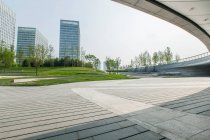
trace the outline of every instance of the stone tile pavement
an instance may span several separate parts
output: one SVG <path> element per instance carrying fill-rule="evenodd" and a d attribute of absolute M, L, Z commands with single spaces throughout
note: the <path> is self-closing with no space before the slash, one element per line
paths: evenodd
<path fill-rule="evenodd" d="M 210 124 L 209 89 L 210 78 L 141 78 L 143 79 L 128 80 L 110 81 L 90 82 L 66 84 L 53 86 L 41 87 L 0 87 L 0 139 L 13 140 L 25 139 L 32 140 L 42 139 L 53 140 L 108 140 L 119 140 L 123 139 L 132 140 L 168 140 L 166 139 L 179 140 L 185 139 L 194 140 L 210 140 Z"/>

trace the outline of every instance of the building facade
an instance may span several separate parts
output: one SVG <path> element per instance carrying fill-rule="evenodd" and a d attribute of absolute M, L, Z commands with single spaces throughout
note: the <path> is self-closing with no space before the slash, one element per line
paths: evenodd
<path fill-rule="evenodd" d="M 71 59 L 80 59 L 80 34 L 79 21 L 65 20 L 61 20 L 60 23 L 60 39 L 59 54 L 59 58 L 63 58 L 68 57 Z"/>
<path fill-rule="evenodd" d="M 42 45 L 42 46 L 46 47 L 48 46 L 48 42 L 46 38 L 35 28 L 25 27 L 18 27 L 17 44 L 17 53 L 16 51 L 17 57 L 17 63 L 21 64 L 23 60 L 29 57 L 30 55 L 30 49 L 33 48 L 38 45 Z"/>
<path fill-rule="evenodd" d="M 4 4 L 2 0 L 0 0 L 0 42 L 3 42 L 7 44 L 8 45 L 14 45 L 15 37 L 15 30 L 16 16 L 14 12 L 8 7 Z"/>

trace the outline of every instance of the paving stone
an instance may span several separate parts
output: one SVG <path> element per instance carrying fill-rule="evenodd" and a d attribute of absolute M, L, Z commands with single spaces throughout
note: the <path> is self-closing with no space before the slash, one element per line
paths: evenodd
<path fill-rule="evenodd" d="M 200 113 L 199 114 L 210 117 L 210 110 Z"/>
<path fill-rule="evenodd" d="M 161 109 L 157 107 L 157 109 L 158 110 L 154 111 L 154 108 L 152 112 L 142 113 L 141 114 L 139 110 L 139 114 L 135 116 L 130 117 L 128 118 L 139 120 L 144 122 L 148 122 L 150 124 L 155 124 L 165 121 L 178 117 L 185 115 L 185 113 L 175 111 L 166 109 Z"/>
<path fill-rule="evenodd" d="M 114 131 L 107 133 L 99 135 L 94 137 L 94 140 L 117 140 L 133 135 L 138 134 L 139 132 L 138 130 L 132 127 L 127 127 L 129 128 L 125 128 L 115 131 Z"/>
<path fill-rule="evenodd" d="M 162 129 L 170 132 L 181 137 L 186 138 L 198 133 L 202 132 L 203 130 L 191 125 L 189 125 L 189 124 L 174 120 L 171 120 L 164 122 L 154 125 Z"/>
<path fill-rule="evenodd" d="M 90 131 L 86 134 L 91 134 L 91 130 L 92 128 L 92 133 L 96 138 L 113 139 L 123 138 L 133 136 L 146 131 L 148 134 L 148 139 L 150 131 L 141 126 L 137 125 L 130 127 L 128 126 L 136 123 L 134 122 L 129 122 L 126 118 L 138 116 L 147 123 L 153 124 L 170 119 L 174 119 L 174 117 L 180 117 L 177 112 L 161 112 L 162 109 L 157 109 L 157 106 L 150 105 L 153 104 L 160 104 L 166 102 L 172 103 L 176 98 L 177 102 L 184 101 L 186 102 L 182 104 L 197 102 L 199 100 L 208 99 L 210 96 L 210 92 L 209 84 L 210 78 L 152 78 L 146 79 L 142 78 L 142 79 L 119 81 L 108 81 L 80 83 L 76 83 L 42 87 L 0 87 L 0 127 L 1 127 L 5 127 L 7 132 L 1 133 L 0 134 L 0 139 L 25 139 L 34 140 L 31 138 L 45 138 L 50 136 L 54 136 L 53 139 L 72 139 L 70 132 L 77 132 L 85 129 Z M 132 112 L 121 117 L 112 117 L 117 115 L 108 111 L 104 111 L 102 107 L 91 102 L 72 92 L 72 88 L 89 88 L 93 88 L 110 90 L 110 95 L 120 96 L 120 102 L 122 98 L 124 98 L 122 104 L 118 104 L 115 109 L 119 109 L 125 112 Z M 120 126 L 118 130 L 107 131 L 102 134 L 96 134 L 92 127 L 96 127 L 110 124 L 111 123 L 116 123 Z M 191 113 L 198 113 L 201 111 L 207 111 L 200 114 L 208 115 L 208 106 L 193 109 Z M 198 120 L 194 122 L 205 129 L 209 127 Z M 201 132 L 199 138 L 204 137 L 208 137 L 208 131 L 206 132 Z M 131 100 L 141 102 L 139 106 L 138 103 L 133 106 L 130 103 Z M 195 132 L 194 126 L 186 133 Z M 85 116 L 78 113 L 89 113 Z M 112 105 L 117 105 L 114 99 Z M 111 119 L 104 120 L 100 120 L 107 117 Z M 133 107 L 140 107 L 136 111 Z M 74 120 L 68 120 L 69 118 L 67 114 Z M 50 119 L 57 117 L 57 119 L 53 120 Z M 93 137 L 86 138 L 93 140 Z M 145 103 L 146 103 L 150 104 L 148 107 Z M 99 111 L 93 110 L 97 108 Z M 0 132 L 4 131 L 0 128 Z M 79 120 L 77 116 L 81 117 Z"/>
<path fill-rule="evenodd" d="M 118 123 L 121 127 L 125 127 L 133 125 L 135 125 L 137 124 L 130 121 L 121 121 L 123 122 L 118 122 Z"/>
<path fill-rule="evenodd" d="M 209 101 L 205 101 L 203 102 L 197 103 L 189 105 L 188 105 L 181 107 L 176 108 L 176 110 L 178 110 L 183 111 L 192 109 L 200 106 L 205 106 L 203 105 L 209 104 Z"/>
<path fill-rule="evenodd" d="M 113 124 L 102 126 L 97 127 L 81 131 L 78 132 L 79 136 L 80 139 L 93 136 L 96 135 L 104 133 L 118 129 L 122 128 L 121 127 L 118 123 L 115 123 Z"/>
<path fill-rule="evenodd" d="M 159 134 L 149 131 L 142 133 L 126 138 L 122 140 L 160 140 L 164 138 L 164 137 L 159 135 Z"/>
<path fill-rule="evenodd" d="M 207 106 L 203 106 L 191 109 L 186 111 L 186 112 L 196 114 L 207 111 L 208 110 L 210 110 L 210 105 L 205 105 Z"/>
<path fill-rule="evenodd" d="M 206 130 L 206 131 L 200 133 L 193 136 L 188 139 L 190 140 L 209 140 L 210 138 L 210 130 Z"/>
<path fill-rule="evenodd" d="M 92 137 L 90 138 L 86 138 L 81 140 L 94 140 Z"/>
<path fill-rule="evenodd" d="M 204 130 L 210 129 L 210 118 L 208 117 L 202 116 L 200 115 L 191 114 L 181 117 L 176 118 L 176 120 L 180 121 L 184 123 L 186 123 L 201 129 Z"/>
<path fill-rule="evenodd" d="M 115 117 L 108 118 L 105 120 L 107 123 L 111 123 L 119 121 L 123 121 L 126 120 L 126 119 L 120 116 Z"/>
<path fill-rule="evenodd" d="M 189 105 L 201 102 L 205 101 L 209 101 L 210 99 L 208 99 L 204 98 L 204 99 L 195 100 L 191 99 L 191 101 L 189 98 L 189 101 L 185 101 L 183 102 L 170 105 L 164 106 L 164 107 L 173 109 L 181 107 L 188 105 Z"/>
<path fill-rule="evenodd" d="M 141 132 L 150 131 L 145 128 L 139 125 L 135 125 L 134 128 L 135 128 L 140 132 Z"/>
<path fill-rule="evenodd" d="M 101 120 L 97 121 L 89 122 L 82 124 L 81 124 L 77 126 L 68 128 L 68 126 L 65 130 L 65 134 L 66 133 L 77 131 L 84 130 L 86 129 L 95 127 L 100 126 L 107 124 L 105 121 L 106 120 Z"/>
<path fill-rule="evenodd" d="M 42 140 L 78 140 L 77 134 L 75 133 L 69 133 L 71 134 L 66 134 L 58 136 L 51 137 L 49 138 L 45 138 Z"/>

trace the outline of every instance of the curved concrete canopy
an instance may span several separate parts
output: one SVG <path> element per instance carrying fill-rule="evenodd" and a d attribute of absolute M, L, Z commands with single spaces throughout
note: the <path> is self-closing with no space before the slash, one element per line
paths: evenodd
<path fill-rule="evenodd" d="M 196 37 L 202 41 L 206 46 L 209 51 L 210 51 L 210 0 L 112 0 L 120 3 L 134 8 L 152 15 L 160 18 L 171 23 L 180 27 Z"/>

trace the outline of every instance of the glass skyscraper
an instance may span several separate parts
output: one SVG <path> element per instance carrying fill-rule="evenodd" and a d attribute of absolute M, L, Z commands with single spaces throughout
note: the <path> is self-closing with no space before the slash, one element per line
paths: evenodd
<path fill-rule="evenodd" d="M 22 57 L 17 59 L 17 63 L 22 63 L 23 60 L 30 56 L 30 48 L 33 47 L 37 46 L 38 45 L 42 45 L 46 47 L 48 46 L 48 42 L 46 38 L 35 28 L 25 27 L 18 27 L 17 44 L 17 56 L 23 55 L 22 56 Z"/>
<path fill-rule="evenodd" d="M 59 54 L 59 58 L 63 58 L 68 57 L 71 59 L 80 59 L 80 34 L 79 21 L 65 20 L 61 20 L 60 23 L 60 39 Z"/>
<path fill-rule="evenodd" d="M 4 4 L 2 0 L 0 0 L 0 42 L 2 42 L 2 41 L 7 44 L 10 45 L 14 45 L 15 37 L 15 30 L 16 16 L 14 12 Z"/>

